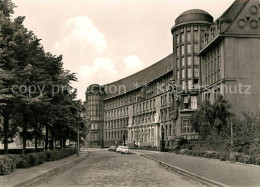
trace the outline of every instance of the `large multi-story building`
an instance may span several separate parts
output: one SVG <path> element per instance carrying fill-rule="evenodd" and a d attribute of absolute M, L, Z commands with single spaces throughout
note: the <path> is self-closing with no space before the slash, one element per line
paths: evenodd
<path fill-rule="evenodd" d="M 184 12 L 176 19 L 171 31 L 173 38 L 173 53 L 149 67 L 133 75 L 109 84 L 101 86 L 97 85 L 92 85 L 87 88 L 86 95 L 86 106 L 90 130 L 87 139 L 87 145 L 94 147 L 116 145 L 125 143 L 145 146 L 160 147 L 163 130 L 165 137 L 166 146 L 172 147 L 177 140 L 181 137 L 188 139 L 196 139 L 197 135 L 193 130 L 190 124 L 190 118 L 193 112 L 197 110 L 201 102 L 208 98 L 212 103 L 218 94 L 222 94 L 224 98 L 230 101 L 236 114 L 241 116 L 241 112 L 255 113 L 260 111 L 260 38 L 260 2 L 256 0 L 236 0 L 215 22 L 210 14 L 202 10 L 195 9 Z"/>

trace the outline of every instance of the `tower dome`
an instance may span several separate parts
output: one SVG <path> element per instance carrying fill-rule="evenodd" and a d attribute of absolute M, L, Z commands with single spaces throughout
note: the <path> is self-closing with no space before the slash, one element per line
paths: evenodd
<path fill-rule="evenodd" d="M 212 24 L 213 20 L 213 17 L 207 12 L 203 10 L 197 9 L 193 9 L 186 11 L 179 15 L 177 19 L 175 21 L 175 25 L 182 24 L 182 23 L 198 21 L 211 22 Z"/>

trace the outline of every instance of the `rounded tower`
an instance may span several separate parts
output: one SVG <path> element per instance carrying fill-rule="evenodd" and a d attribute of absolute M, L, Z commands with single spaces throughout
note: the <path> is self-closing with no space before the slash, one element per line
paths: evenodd
<path fill-rule="evenodd" d="M 86 142 L 86 146 L 89 147 L 103 147 L 103 123 L 104 115 L 103 98 L 105 94 L 104 88 L 101 86 L 97 84 L 91 84 L 87 89 L 85 93 L 86 95 L 86 113 L 88 124 L 89 132 L 87 135 Z"/>
<path fill-rule="evenodd" d="M 187 139 L 194 139 L 195 134 L 190 125 L 190 121 L 189 119 L 193 111 L 197 109 L 197 105 L 199 98 L 199 90 L 201 78 L 201 74 L 200 59 L 198 54 L 202 46 L 202 39 L 210 27 L 213 23 L 213 18 L 210 14 L 205 11 L 197 9 L 194 9 L 183 12 L 181 15 L 179 15 L 175 21 L 175 25 L 171 29 L 173 40 L 173 45 L 174 71 L 175 85 L 177 88 L 177 92 L 175 96 L 178 101 L 178 105 L 176 105 L 174 111 L 178 111 L 178 116 L 176 120 L 176 135 L 179 137 L 183 137 Z"/>

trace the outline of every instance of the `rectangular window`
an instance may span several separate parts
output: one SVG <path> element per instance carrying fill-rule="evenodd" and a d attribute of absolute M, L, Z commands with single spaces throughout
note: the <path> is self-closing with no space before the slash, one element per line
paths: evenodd
<path fill-rule="evenodd" d="M 182 45 L 181 48 L 181 55 L 184 55 L 185 53 L 184 45 Z"/>
<path fill-rule="evenodd" d="M 185 67 L 185 58 L 183 56 L 181 59 L 182 67 Z"/>
<path fill-rule="evenodd" d="M 194 77 L 199 77 L 199 68 L 194 68 Z"/>
<path fill-rule="evenodd" d="M 179 54 L 179 47 L 176 47 L 176 55 L 178 58 Z"/>
<path fill-rule="evenodd" d="M 198 44 L 194 44 L 194 53 L 198 53 L 199 51 L 199 45 Z"/>
<path fill-rule="evenodd" d="M 190 120 L 188 119 L 183 119 L 182 122 L 182 129 L 181 127 L 182 134 L 187 134 L 195 132 L 194 131 L 190 123 Z"/>
<path fill-rule="evenodd" d="M 177 57 L 176 61 L 176 65 L 178 69 L 180 66 L 179 59 Z"/>
<path fill-rule="evenodd" d="M 179 39 L 179 35 L 177 33 L 176 36 L 176 44 L 178 45 L 180 41 Z"/>
<path fill-rule="evenodd" d="M 183 100 L 184 98 L 183 103 L 187 104 L 188 102 L 188 96 L 184 96 Z"/>
<path fill-rule="evenodd" d="M 199 65 L 199 57 L 198 56 L 194 56 L 194 65 Z"/>
<path fill-rule="evenodd" d="M 192 88 L 192 80 L 188 80 L 188 89 L 191 90 Z"/>
<path fill-rule="evenodd" d="M 191 96 L 191 109 L 197 109 L 197 96 Z"/>
<path fill-rule="evenodd" d="M 185 69 L 180 70 L 182 71 L 182 79 L 185 79 Z"/>
<path fill-rule="evenodd" d="M 187 44 L 187 53 L 190 54 L 192 53 L 191 48 L 191 44 Z"/>
<path fill-rule="evenodd" d="M 181 36 L 181 43 L 184 43 L 184 33 L 182 31 Z"/>
<path fill-rule="evenodd" d="M 180 77 L 180 73 L 181 72 L 177 71 L 177 81 Z"/>
<path fill-rule="evenodd" d="M 194 41 L 198 42 L 199 40 L 199 36 L 198 31 L 194 31 Z"/>
<path fill-rule="evenodd" d="M 186 88 L 186 86 L 185 81 L 182 81 L 182 89 L 185 90 Z"/>
<path fill-rule="evenodd" d="M 190 66 L 192 65 L 192 60 L 191 56 L 188 56 L 187 59 L 187 65 Z"/>
<path fill-rule="evenodd" d="M 191 42 L 191 32 L 189 32 L 191 31 L 187 32 L 187 42 Z"/>
<path fill-rule="evenodd" d="M 188 68 L 188 78 L 192 78 L 192 68 Z"/>

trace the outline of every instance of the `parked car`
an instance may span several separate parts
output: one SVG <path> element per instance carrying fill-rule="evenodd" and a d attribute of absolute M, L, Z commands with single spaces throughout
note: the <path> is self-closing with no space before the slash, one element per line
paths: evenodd
<path fill-rule="evenodd" d="M 130 148 L 129 150 L 128 146 L 122 146 L 121 150 L 121 154 L 130 154 Z"/>
<path fill-rule="evenodd" d="M 112 151 L 115 152 L 116 151 L 116 147 L 114 146 L 110 146 L 108 149 L 108 151 Z"/>
<path fill-rule="evenodd" d="M 123 146 L 119 146 L 116 148 L 116 152 L 119 153 L 120 153 Z"/>

